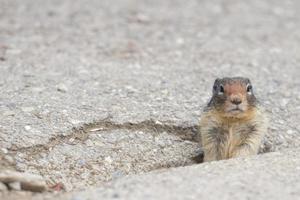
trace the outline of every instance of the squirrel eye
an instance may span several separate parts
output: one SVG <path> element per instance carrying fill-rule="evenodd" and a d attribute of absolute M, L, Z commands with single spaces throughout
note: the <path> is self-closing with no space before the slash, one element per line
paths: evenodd
<path fill-rule="evenodd" d="M 222 94 L 224 93 L 224 89 L 223 85 L 220 85 L 219 93 Z"/>
<path fill-rule="evenodd" d="M 213 87 L 213 91 L 217 91 L 217 85 L 214 85 Z"/>
<path fill-rule="evenodd" d="M 248 84 L 250 85 L 247 85 L 247 91 L 248 93 L 252 93 L 252 85 Z"/>

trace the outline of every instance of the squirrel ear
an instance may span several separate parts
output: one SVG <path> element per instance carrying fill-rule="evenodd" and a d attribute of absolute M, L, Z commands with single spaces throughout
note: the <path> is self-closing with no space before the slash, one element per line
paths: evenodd
<path fill-rule="evenodd" d="M 220 78 L 216 78 L 214 82 L 214 85 L 220 82 Z"/>
<path fill-rule="evenodd" d="M 213 85 L 213 93 L 217 91 L 218 86 L 217 86 L 220 81 L 220 79 L 218 78 L 216 78 Z"/>

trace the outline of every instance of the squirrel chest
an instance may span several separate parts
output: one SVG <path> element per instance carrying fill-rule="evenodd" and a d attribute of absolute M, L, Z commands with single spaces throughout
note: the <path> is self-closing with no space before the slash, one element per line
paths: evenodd
<path fill-rule="evenodd" d="M 239 157 L 247 155 L 253 155 L 257 153 L 260 142 L 262 135 L 262 131 L 265 131 L 264 123 L 260 114 L 260 112 L 254 112 L 250 115 L 249 113 L 249 118 L 244 120 L 232 120 L 220 117 L 213 112 L 206 112 L 202 118 L 200 126 L 202 144 L 205 154 L 205 161 L 218 160 L 227 159 L 235 157 Z"/>
<path fill-rule="evenodd" d="M 211 140 L 215 140 L 217 144 L 219 157 L 222 158 L 231 158 L 235 149 L 244 144 L 246 144 L 251 137 L 250 136 L 255 133 L 255 126 L 250 123 L 243 123 L 243 124 L 236 122 L 238 123 L 231 123 L 219 124 L 211 130 L 210 134 Z"/>

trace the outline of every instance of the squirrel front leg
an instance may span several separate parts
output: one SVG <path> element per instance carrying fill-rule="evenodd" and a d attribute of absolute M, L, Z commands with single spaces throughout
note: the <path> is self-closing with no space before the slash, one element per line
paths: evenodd
<path fill-rule="evenodd" d="M 219 160 L 218 159 L 217 145 L 215 143 L 211 142 L 212 143 L 208 143 L 203 145 L 204 155 L 204 162 Z"/>
<path fill-rule="evenodd" d="M 247 125 L 248 129 L 245 129 L 243 134 L 247 136 L 240 145 L 234 148 L 231 157 L 243 157 L 251 155 L 255 155 L 258 153 L 261 142 L 264 135 L 267 131 L 267 120 L 263 113 L 260 112 L 259 111 L 255 121 L 253 121 L 249 124 Z"/>
<path fill-rule="evenodd" d="M 202 148 L 204 152 L 204 162 L 211 161 L 219 160 L 221 159 L 219 153 L 219 142 L 217 137 L 219 133 L 219 129 L 217 125 L 217 122 L 211 112 L 205 112 L 202 117 L 201 121 L 200 122 L 200 132 Z"/>
<path fill-rule="evenodd" d="M 262 138 L 262 134 L 258 132 L 253 132 L 255 133 L 251 133 L 252 137 L 250 137 L 247 139 L 246 139 L 244 143 L 238 146 L 234 149 L 232 153 L 231 158 L 242 157 L 244 157 L 252 155 L 256 155 L 258 152 L 259 148 Z"/>
<path fill-rule="evenodd" d="M 230 157 L 231 158 L 245 157 L 248 156 L 252 155 L 256 155 L 258 150 L 252 146 L 248 144 L 244 144 L 242 145 L 238 146 L 240 147 L 235 148 Z"/>
<path fill-rule="evenodd" d="M 218 148 L 219 150 L 219 145 L 216 139 L 209 133 L 211 132 L 207 132 L 202 134 L 202 146 L 204 153 L 204 162 L 211 161 L 220 160 L 219 155 Z"/>

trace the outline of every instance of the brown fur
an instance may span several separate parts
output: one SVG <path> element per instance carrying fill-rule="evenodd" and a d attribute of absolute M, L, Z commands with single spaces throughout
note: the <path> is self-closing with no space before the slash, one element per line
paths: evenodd
<path fill-rule="evenodd" d="M 239 78 L 232 78 L 218 79 L 217 87 L 223 86 L 224 90 L 222 93 L 219 91 L 215 91 L 211 100 L 204 112 L 200 122 L 200 129 L 202 146 L 204 151 L 204 161 L 209 161 L 233 158 L 236 157 L 240 157 L 257 154 L 262 138 L 267 129 L 266 124 L 266 119 L 263 110 L 259 105 L 253 93 L 247 93 L 247 86 L 252 83 L 247 79 L 238 77 Z M 232 101 L 236 98 L 242 102 L 236 106 Z M 242 109 L 239 111 L 232 111 L 230 107 L 238 107 Z"/>

